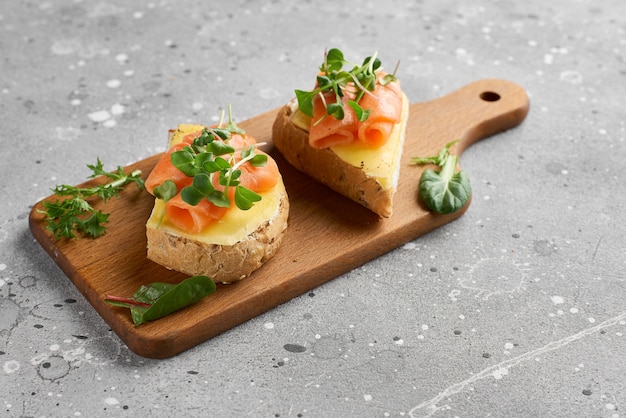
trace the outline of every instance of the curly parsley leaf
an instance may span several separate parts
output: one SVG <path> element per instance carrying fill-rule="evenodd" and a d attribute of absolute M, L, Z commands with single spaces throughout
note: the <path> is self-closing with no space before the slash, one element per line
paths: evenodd
<path fill-rule="evenodd" d="M 42 201 L 44 210 L 38 210 L 45 215 L 48 230 L 52 232 L 56 239 L 67 238 L 77 238 L 77 233 L 90 237 L 96 238 L 106 233 L 105 225 L 108 221 L 108 214 L 94 208 L 88 199 L 100 199 L 104 204 L 109 199 L 118 196 L 120 191 L 128 184 L 133 183 L 140 189 L 144 189 L 144 182 L 140 170 L 136 170 L 129 174 L 125 173 L 122 167 L 118 165 L 117 170 L 109 172 L 104 170 L 102 161 L 98 158 L 96 164 L 87 166 L 92 172 L 91 178 L 102 176 L 112 181 L 107 183 L 88 188 L 66 185 L 57 185 L 53 190 L 54 194 L 59 198 L 53 201 Z"/>

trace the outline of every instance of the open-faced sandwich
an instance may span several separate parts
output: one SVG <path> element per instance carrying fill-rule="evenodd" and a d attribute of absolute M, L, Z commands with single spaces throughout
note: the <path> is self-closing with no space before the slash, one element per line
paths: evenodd
<path fill-rule="evenodd" d="M 374 55 L 366 58 L 361 65 L 356 65 L 350 70 L 343 70 L 344 64 L 349 64 L 338 49 L 331 49 L 326 54 L 318 72 L 314 89 L 310 91 L 296 90 L 296 97 L 279 111 L 273 126 L 273 142 L 289 163 L 299 170 L 343 195 L 366 207 L 382 217 L 391 217 L 393 197 L 396 190 L 409 110 L 408 100 L 401 88 L 396 76 L 382 71 L 380 60 Z"/>
<path fill-rule="evenodd" d="M 146 189 L 156 197 L 154 208 L 147 222 L 147 255 L 149 259 L 168 268 L 188 274 L 209 276 L 216 282 L 229 283 L 245 278 L 271 258 L 278 249 L 287 226 L 289 203 L 281 175 L 274 160 L 258 148 L 257 141 L 232 122 L 232 116 L 230 122 L 211 127 L 193 124 L 181 124 L 169 134 L 169 149 L 158 162 L 146 181 Z"/>

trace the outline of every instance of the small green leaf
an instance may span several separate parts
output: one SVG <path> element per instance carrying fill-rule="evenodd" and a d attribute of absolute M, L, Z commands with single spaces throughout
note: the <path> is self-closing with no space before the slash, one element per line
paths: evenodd
<path fill-rule="evenodd" d="M 381 82 L 380 80 L 381 85 L 385 86 L 391 82 L 397 81 L 397 79 L 394 75 L 390 74 L 386 74 L 382 79 Z"/>
<path fill-rule="evenodd" d="M 176 184 L 171 180 L 166 180 L 161 184 L 153 188 L 153 192 L 154 196 L 166 202 L 175 196 L 178 192 Z"/>
<path fill-rule="evenodd" d="M 340 71 L 344 64 L 344 56 L 342 51 L 336 48 L 333 48 L 328 51 L 326 55 L 326 67 L 321 70 L 326 70 L 330 72 L 333 71 Z"/>
<path fill-rule="evenodd" d="M 357 76 L 357 79 L 363 88 L 368 91 L 374 91 L 376 84 L 377 79 L 374 73 L 368 74 L 370 73 L 362 73 Z M 357 96 L 359 98 L 364 95 L 364 91 L 362 89 Z"/>
<path fill-rule="evenodd" d="M 213 128 L 209 131 L 224 141 L 229 139 L 231 136 L 231 130 L 227 129 L 219 128 Z"/>
<path fill-rule="evenodd" d="M 344 112 L 342 104 L 342 102 L 337 102 L 339 103 L 334 103 L 328 104 L 327 109 L 327 114 L 334 117 L 338 120 L 341 120 L 345 117 Z"/>
<path fill-rule="evenodd" d="M 202 147 L 206 146 L 210 142 L 214 141 L 214 137 L 211 133 L 207 128 L 203 128 L 200 135 L 196 138 L 193 140 L 193 144 L 198 147 Z"/>
<path fill-rule="evenodd" d="M 332 81 L 331 80 L 328 76 L 324 75 L 318 75 L 316 78 L 317 86 L 322 89 L 324 89 L 332 85 Z"/>
<path fill-rule="evenodd" d="M 443 177 L 440 173 L 433 170 L 425 170 L 420 179 L 419 186 L 420 196 L 429 209 L 438 213 L 445 214 L 454 213 L 463 207 L 469 199 L 471 195 L 471 187 L 469 178 L 465 172 L 461 171 L 449 177 Z"/>
<path fill-rule="evenodd" d="M 370 110 L 365 110 L 356 102 L 352 100 L 348 101 L 349 106 L 353 109 L 358 120 L 360 122 L 366 121 L 372 111 Z"/>
<path fill-rule="evenodd" d="M 219 172 L 222 169 L 219 164 L 218 164 L 213 160 L 208 160 L 202 165 L 202 169 L 206 171 L 206 172 L 210 174 Z"/>
<path fill-rule="evenodd" d="M 207 194 L 213 191 L 214 188 L 210 176 L 204 173 L 198 173 L 194 178 L 192 184 L 193 187 L 203 194 Z"/>
<path fill-rule="evenodd" d="M 251 208 L 255 202 L 261 201 L 261 196 L 258 194 L 242 186 L 237 186 L 235 190 L 235 203 L 238 208 L 242 210 L 247 210 Z"/>
<path fill-rule="evenodd" d="M 437 155 L 429 157 L 415 157 L 411 159 L 412 164 L 433 164 L 438 165 L 442 168 L 438 171 L 430 169 L 424 170 L 420 178 L 419 185 L 419 195 L 429 209 L 435 212 L 446 214 L 454 213 L 463 207 L 471 197 L 471 184 L 468 175 L 463 171 L 455 173 L 458 157 L 449 154 L 449 148 L 459 140 L 456 140 L 449 143 L 439 151 Z"/>
<path fill-rule="evenodd" d="M 193 156 L 194 158 L 194 165 L 196 168 L 196 173 L 201 172 L 206 169 L 204 166 L 207 162 L 212 162 L 214 158 L 213 152 L 201 151 L 197 153 Z"/>
<path fill-rule="evenodd" d="M 241 158 L 244 160 L 252 158 L 255 154 L 255 148 L 254 146 L 250 146 L 250 147 L 243 150 L 240 153 Z"/>
<path fill-rule="evenodd" d="M 110 174 L 105 172 L 103 165 L 103 164 L 98 156 L 97 159 L 97 163 L 94 165 L 87 164 L 87 167 L 91 170 L 92 170 L 93 174 L 88 177 L 90 178 L 94 178 L 100 175 Z"/>
<path fill-rule="evenodd" d="M 226 128 L 229 132 L 241 135 L 245 135 L 245 131 L 242 129 L 234 122 L 232 114 L 232 109 L 230 103 L 228 106 L 228 111 L 229 119 Z"/>
<path fill-rule="evenodd" d="M 298 102 L 299 110 L 303 113 L 309 116 L 313 116 L 313 98 L 318 92 L 309 92 L 301 90 L 295 90 L 295 94 Z"/>
<path fill-rule="evenodd" d="M 76 221 L 78 229 L 85 234 L 92 237 L 96 238 L 102 235 L 106 232 L 106 228 L 101 224 L 109 222 L 108 221 L 109 214 L 106 214 L 100 211 L 94 212 L 88 217 L 83 220 L 79 219 Z"/>
<path fill-rule="evenodd" d="M 221 141 L 214 141 L 207 145 L 207 151 L 211 152 L 216 155 L 221 156 L 219 155 L 231 154 L 234 152 L 234 148 L 226 143 Z"/>
<path fill-rule="evenodd" d="M 220 207 L 226 208 L 230 207 L 230 200 L 227 194 L 223 192 L 217 191 L 219 190 L 214 190 L 213 192 L 206 196 L 207 200 L 215 205 L 215 206 Z"/>
<path fill-rule="evenodd" d="M 241 170 L 237 169 L 238 170 L 232 170 L 229 177 L 231 181 L 231 185 L 233 180 L 234 181 L 240 178 L 242 173 Z"/>
<path fill-rule="evenodd" d="M 190 205 L 195 206 L 199 204 L 205 196 L 205 194 L 201 193 L 199 190 L 192 186 L 187 186 L 182 189 L 180 193 L 182 200 Z"/>
<path fill-rule="evenodd" d="M 236 170 L 232 170 L 227 172 L 222 172 L 220 175 L 219 181 L 218 181 L 220 185 L 225 186 L 235 186 L 239 183 L 238 179 L 239 179 L 242 173 L 241 170 L 237 169 Z"/>
<path fill-rule="evenodd" d="M 170 156 L 171 161 L 173 165 L 181 171 L 188 176 L 192 177 L 196 174 L 197 170 L 195 163 L 195 154 L 191 148 L 192 147 L 186 147 L 181 150 L 173 152 Z"/>
<path fill-rule="evenodd" d="M 216 285 L 208 276 L 194 276 L 188 278 L 177 284 L 156 282 L 149 285 L 142 285 L 135 293 L 132 298 L 124 298 L 106 295 L 105 301 L 110 304 L 115 306 L 129 308 L 131 311 L 131 317 L 135 325 L 140 325 L 148 321 L 153 321 L 164 317 L 172 313 L 195 303 L 216 291 Z"/>
<path fill-rule="evenodd" d="M 216 157 L 215 160 L 215 162 L 220 169 L 221 170 L 230 170 L 231 168 L 231 163 L 225 159 L 221 157 Z"/>
<path fill-rule="evenodd" d="M 263 167 L 267 165 L 268 160 L 268 156 L 265 154 L 255 154 L 254 157 L 249 160 L 249 162 L 252 166 L 257 167 Z"/>

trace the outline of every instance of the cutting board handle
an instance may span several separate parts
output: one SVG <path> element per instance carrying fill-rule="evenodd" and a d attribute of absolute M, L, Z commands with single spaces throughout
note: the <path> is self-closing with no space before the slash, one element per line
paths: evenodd
<path fill-rule="evenodd" d="M 528 95 L 522 87 L 510 81 L 498 79 L 482 79 L 464 86 L 446 95 L 431 101 L 418 104 L 411 108 L 411 113 L 416 114 L 423 123 L 421 128 L 432 132 L 425 136 L 432 138 L 440 138 L 433 143 L 434 147 L 429 152 L 437 152 L 441 146 L 455 139 L 460 139 L 456 149 L 459 154 L 465 149 L 477 141 L 512 128 L 522 123 L 526 117 L 530 107 Z"/>
<path fill-rule="evenodd" d="M 510 81 L 498 79 L 484 79 L 472 83 L 450 94 L 449 99 L 465 107 L 461 110 L 466 113 L 469 120 L 473 121 L 460 137 L 460 151 L 477 141 L 515 127 L 524 121 L 529 111 L 530 104 L 528 95 L 522 87 Z"/>

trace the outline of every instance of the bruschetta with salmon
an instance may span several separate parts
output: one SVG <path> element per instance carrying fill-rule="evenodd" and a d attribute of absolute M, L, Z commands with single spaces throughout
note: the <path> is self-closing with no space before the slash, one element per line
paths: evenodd
<path fill-rule="evenodd" d="M 196 124 L 182 124 L 169 133 L 169 148 L 157 163 L 145 182 L 146 190 L 155 196 L 155 204 L 147 224 L 147 255 L 149 259 L 168 268 L 190 275 L 203 275 L 211 277 L 215 282 L 230 283 L 246 278 L 272 257 L 280 246 L 288 222 L 289 202 L 280 172 L 274 160 L 260 149 L 261 144 L 232 122 L 209 127 Z"/>
<path fill-rule="evenodd" d="M 319 69 L 313 89 L 308 91 L 296 90 L 296 97 L 280 110 L 273 125 L 273 140 L 276 147 L 291 165 L 334 190 L 369 209 L 383 218 L 391 217 L 393 210 L 393 199 L 397 186 L 409 109 L 409 102 L 395 75 L 384 72 L 376 54 L 366 58 L 361 65 L 356 65 L 350 70 L 344 70 L 344 65 L 349 64 L 338 49 L 331 49 L 325 53 L 323 62 Z"/>

